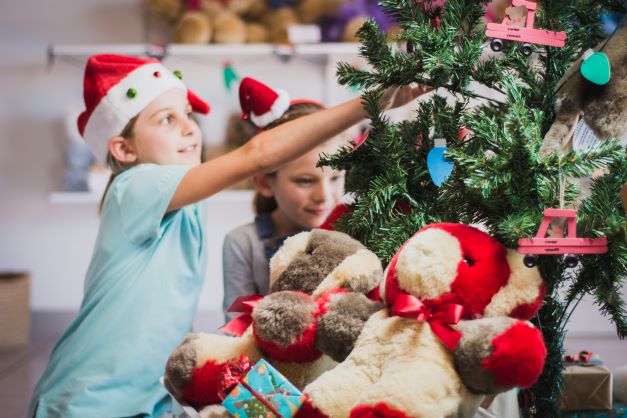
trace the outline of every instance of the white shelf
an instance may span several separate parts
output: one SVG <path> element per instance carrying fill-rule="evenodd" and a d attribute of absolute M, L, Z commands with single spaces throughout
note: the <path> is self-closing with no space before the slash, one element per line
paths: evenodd
<path fill-rule="evenodd" d="M 98 204 L 101 198 L 101 194 L 92 192 L 54 192 L 49 195 L 49 202 L 53 204 Z M 213 195 L 208 200 L 209 203 L 238 203 L 252 204 L 252 200 L 254 195 L 254 190 L 226 190 Z"/>
<path fill-rule="evenodd" d="M 299 44 L 295 45 L 269 44 L 212 44 L 204 45 L 182 44 L 171 44 L 164 46 L 158 46 L 150 44 L 69 44 L 49 45 L 48 54 L 51 58 L 61 56 L 86 56 L 94 54 L 109 53 L 132 55 L 199 56 L 243 56 L 275 54 L 279 56 L 308 55 L 358 54 L 360 43 L 318 43 L 316 44 Z"/>

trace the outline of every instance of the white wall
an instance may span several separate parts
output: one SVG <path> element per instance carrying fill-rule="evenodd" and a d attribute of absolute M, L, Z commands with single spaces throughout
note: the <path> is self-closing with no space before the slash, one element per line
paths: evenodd
<path fill-rule="evenodd" d="M 32 276 L 31 301 L 32 309 L 38 311 L 75 311 L 80 304 L 83 278 L 89 261 L 98 223 L 95 204 L 54 204 L 49 202 L 49 193 L 60 190 L 63 170 L 63 145 L 66 138 L 63 121 L 67 108 L 80 100 L 84 58 L 59 58 L 49 67 L 46 61 L 47 44 L 138 43 L 144 42 L 143 11 L 141 0 L 98 1 L 94 0 L 40 0 L 27 2 L 4 2 L 0 19 L 0 185 L 0 270 L 29 270 Z M 294 95 L 336 103 L 348 94 L 342 89 L 324 89 L 324 79 L 332 73 L 320 58 L 295 59 L 287 64 L 270 57 L 233 58 L 234 66 L 241 75 L 250 75 L 283 87 Z M 212 114 L 200 122 L 208 143 L 217 143 L 224 133 L 223 121 L 228 112 L 237 111 L 237 100 L 234 93 L 227 93 L 222 84 L 222 59 L 232 57 L 168 59 L 166 65 L 183 70 L 185 81 L 212 104 Z M 212 204 L 209 218 L 210 258 L 206 284 L 200 302 L 201 318 L 219 310 L 222 297 L 220 251 L 223 234 L 233 227 L 252 218 L 251 206 L 245 198 L 238 203 L 220 201 Z M 592 332 L 611 333 L 612 328 L 589 303 L 584 302 L 573 318 L 569 329 L 582 333 Z"/>

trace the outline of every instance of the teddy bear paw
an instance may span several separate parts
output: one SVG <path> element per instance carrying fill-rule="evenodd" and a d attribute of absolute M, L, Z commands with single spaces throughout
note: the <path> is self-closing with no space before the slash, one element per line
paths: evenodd
<path fill-rule="evenodd" d="M 353 408 L 350 413 L 350 418 L 411 418 L 410 416 L 399 410 L 393 408 L 388 405 L 384 402 L 380 402 L 373 405 L 359 405 Z"/>
<path fill-rule="evenodd" d="M 297 413 L 296 418 L 330 418 L 325 414 L 323 413 L 317 408 L 312 404 L 311 399 L 307 398 L 302 406 Z"/>

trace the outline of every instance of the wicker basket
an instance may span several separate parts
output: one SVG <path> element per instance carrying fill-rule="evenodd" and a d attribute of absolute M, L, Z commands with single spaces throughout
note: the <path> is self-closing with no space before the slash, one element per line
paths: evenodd
<path fill-rule="evenodd" d="M 30 314 L 29 291 L 30 277 L 28 273 L 12 272 L 0 272 L 0 349 L 6 348 L 19 347 L 27 344 L 29 340 L 30 324 Z"/>

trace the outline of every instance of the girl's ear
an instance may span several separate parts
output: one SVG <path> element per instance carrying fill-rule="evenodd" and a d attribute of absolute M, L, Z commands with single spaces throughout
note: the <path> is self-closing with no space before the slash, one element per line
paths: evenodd
<path fill-rule="evenodd" d="M 257 175 L 253 177 L 253 182 L 257 191 L 264 197 L 274 197 L 273 187 L 272 189 L 271 181 L 268 175 Z"/>
<path fill-rule="evenodd" d="M 137 160 L 137 156 L 134 149 L 129 143 L 127 139 L 121 136 L 116 136 L 111 139 L 108 144 L 108 148 L 110 153 L 114 158 L 120 162 L 128 164 L 135 163 Z"/>

